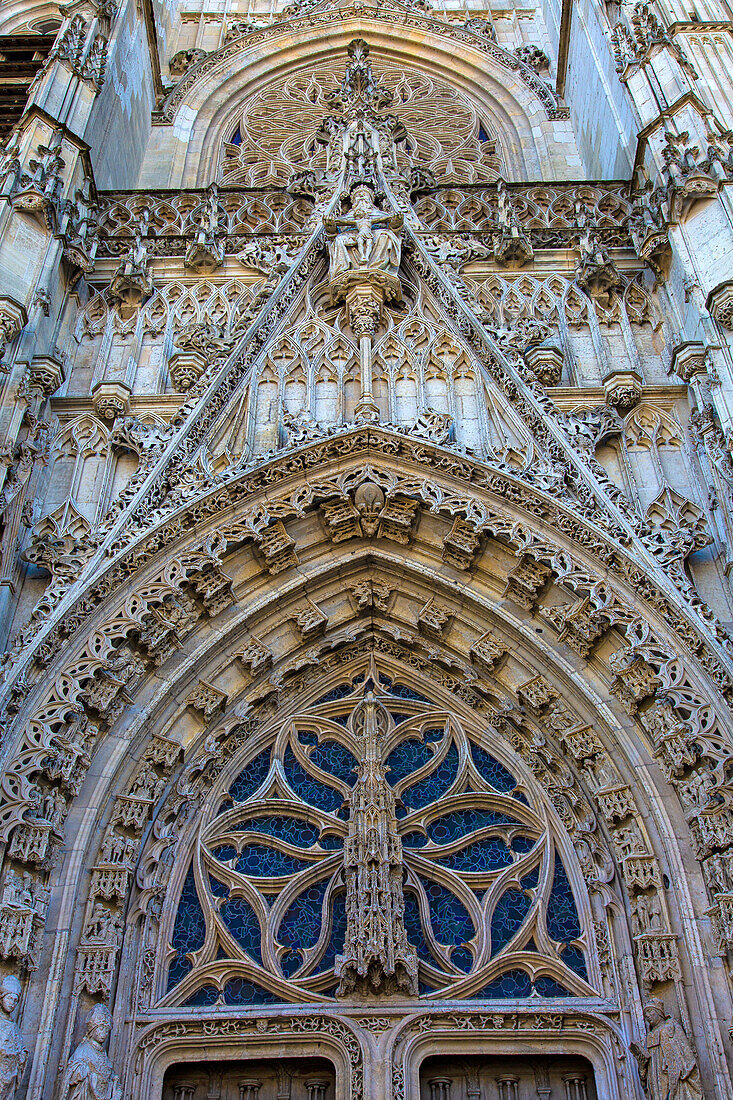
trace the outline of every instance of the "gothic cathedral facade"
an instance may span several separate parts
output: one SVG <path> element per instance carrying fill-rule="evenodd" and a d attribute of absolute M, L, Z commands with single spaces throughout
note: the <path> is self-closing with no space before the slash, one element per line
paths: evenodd
<path fill-rule="evenodd" d="M 729 0 L 77 0 L 1 0 L 0 42 L 0 1100 L 731 1100 L 733 1081 L 733 11 Z"/>

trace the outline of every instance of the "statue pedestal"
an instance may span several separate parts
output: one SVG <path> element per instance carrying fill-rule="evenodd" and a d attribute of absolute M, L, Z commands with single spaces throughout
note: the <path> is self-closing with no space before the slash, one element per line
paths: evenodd
<path fill-rule="evenodd" d="M 345 298 L 349 325 L 359 340 L 361 377 L 361 394 L 355 410 L 355 422 L 360 423 L 379 423 L 380 411 L 373 397 L 372 386 L 372 340 L 380 325 L 385 301 L 401 301 L 401 290 L 399 279 L 385 272 L 364 268 L 346 272 L 330 284 L 331 300 L 336 301 Z"/>

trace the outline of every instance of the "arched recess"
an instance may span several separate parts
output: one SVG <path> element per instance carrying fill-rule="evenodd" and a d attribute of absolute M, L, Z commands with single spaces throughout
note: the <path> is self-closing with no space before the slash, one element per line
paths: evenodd
<path fill-rule="evenodd" d="M 457 713 L 499 753 L 518 753 L 573 843 L 568 866 L 579 866 L 594 905 L 594 943 L 606 985 L 597 993 L 622 1013 L 625 1039 L 640 1038 L 640 997 L 658 991 L 683 1019 L 713 1019 L 713 1004 L 728 1004 L 724 975 L 707 964 L 713 948 L 709 914 L 726 891 L 710 876 L 729 821 L 724 800 L 709 801 L 712 789 L 724 790 L 730 730 L 724 674 L 679 606 L 672 606 L 603 534 L 536 490 L 451 452 L 385 430 L 361 429 L 287 452 L 259 469 L 196 496 L 162 524 L 155 524 L 86 591 L 68 595 L 62 622 L 15 652 L 26 670 L 10 700 L 2 821 L 10 866 L 46 878 L 54 895 L 42 959 L 59 959 L 59 979 L 29 1004 L 28 1029 L 34 1013 L 58 1020 L 63 996 L 72 997 L 65 1030 L 38 1029 L 34 1073 L 65 1055 L 78 1029 L 78 1005 L 111 998 L 116 1015 L 115 1051 L 127 1064 L 155 1005 L 139 1005 L 129 986 L 119 985 L 119 964 L 153 980 L 157 961 L 136 938 L 160 913 L 174 844 L 186 836 L 185 814 L 197 813 L 212 771 L 237 767 L 236 755 L 277 715 L 289 715 L 342 682 L 344 666 L 374 654 L 445 712 Z M 695 1035 L 705 1073 L 724 1083 L 727 1072 L 719 1035 L 710 1027 Z M 46 871 L 64 837 L 64 859 Z M 637 993 L 629 995 L 630 957 Z M 702 860 L 709 898 L 695 856 Z"/>
<path fill-rule="evenodd" d="M 437 21 L 418 19 L 412 44 L 407 29 L 411 20 L 402 13 L 384 13 L 377 18 L 364 13 L 339 12 L 339 17 L 293 25 L 292 20 L 231 42 L 193 67 L 182 79 L 163 105 L 163 113 L 174 125 L 171 135 L 177 138 L 165 144 L 170 149 L 169 174 L 158 182 L 164 186 L 204 186 L 216 179 L 224 141 L 229 141 L 242 105 L 271 85 L 291 76 L 308 73 L 340 56 L 346 57 L 346 46 L 356 36 L 367 38 L 375 65 L 421 72 L 457 90 L 495 132 L 503 162 L 500 171 L 509 180 L 541 179 L 551 151 L 569 139 L 565 130 L 556 135 L 554 122 L 535 85 L 537 78 L 508 53 L 502 64 L 503 51 L 495 47 L 496 57 L 485 54 L 481 37 L 461 30 L 459 50 L 449 27 Z M 569 178 L 578 175 L 577 149 L 572 139 L 567 149 Z M 164 135 L 154 133 L 157 164 Z"/>
<path fill-rule="evenodd" d="M 58 5 L 47 0 L 38 0 L 34 3 L 27 0 L 9 0 L 3 6 L 2 17 L 0 21 L 0 34 L 5 35 L 16 33 L 27 33 L 37 31 L 38 25 L 51 25 L 54 21 L 58 27 L 62 24 L 59 15 Z M 44 33 L 49 33 L 44 26 Z"/>

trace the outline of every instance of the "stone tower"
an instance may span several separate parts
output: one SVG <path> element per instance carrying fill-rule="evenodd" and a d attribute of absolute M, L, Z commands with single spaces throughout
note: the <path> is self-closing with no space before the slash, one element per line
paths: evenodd
<path fill-rule="evenodd" d="M 3 484 L 0 571 L 0 1100 L 634 1100 L 729 1100 L 731 1083 L 733 884 L 733 12 L 725 0 L 560 0 L 482 6 L 486 0 L 293 0 L 6 0 L 0 9 L 0 423 Z"/>

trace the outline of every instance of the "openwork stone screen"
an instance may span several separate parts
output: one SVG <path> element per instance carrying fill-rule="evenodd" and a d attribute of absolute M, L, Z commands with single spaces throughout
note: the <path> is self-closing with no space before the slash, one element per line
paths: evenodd
<path fill-rule="evenodd" d="M 223 183 L 253 186 L 288 182 L 292 169 L 325 168 L 329 155 L 330 133 L 322 129 L 323 117 L 329 113 L 329 95 L 340 85 L 342 68 L 339 60 L 329 64 L 310 67 L 307 73 L 273 84 L 259 94 L 249 98 L 225 143 L 221 174 Z M 438 178 L 473 183 L 496 180 L 501 162 L 491 121 L 480 118 L 476 108 L 454 88 L 419 71 L 375 66 L 375 78 L 394 92 L 393 106 L 406 130 L 405 138 L 396 151 L 398 165 L 404 169 L 417 160 Z M 445 118 L 451 118 L 451 128 L 445 128 Z M 341 134 L 333 134 L 335 142 Z"/>
<path fill-rule="evenodd" d="M 383 727 L 376 739 L 378 758 L 370 774 L 372 831 L 382 831 L 390 845 L 390 872 L 398 897 L 379 898 L 379 908 L 391 906 L 393 924 L 403 923 L 408 955 L 415 957 L 420 994 L 425 997 L 494 998 L 592 996 L 586 968 L 584 932 L 548 807 L 516 769 L 486 730 L 465 727 L 458 719 L 402 683 L 381 676 L 375 693 Z M 367 905 L 368 887 L 361 878 L 357 897 L 349 898 L 349 879 L 354 863 L 354 817 L 363 812 L 363 800 L 355 796 L 369 752 L 360 716 L 374 683 L 361 676 L 332 690 L 308 710 L 286 721 L 226 784 L 199 825 L 193 855 L 185 875 L 170 936 L 172 948 L 165 1003 L 192 1006 L 289 1002 L 333 997 L 350 950 L 349 906 Z M 392 806 L 396 837 L 387 837 Z"/>

